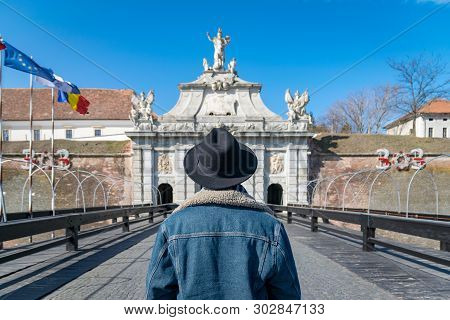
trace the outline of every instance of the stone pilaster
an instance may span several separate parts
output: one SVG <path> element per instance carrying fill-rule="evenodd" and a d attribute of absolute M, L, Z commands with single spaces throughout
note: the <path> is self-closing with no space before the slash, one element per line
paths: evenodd
<path fill-rule="evenodd" d="M 174 194 L 174 202 L 179 203 L 191 196 L 195 193 L 195 185 L 194 181 L 189 178 L 185 173 L 183 163 L 186 152 L 193 146 L 177 144 L 175 147 L 174 158 L 174 171 L 175 185 L 173 186 Z"/>
<path fill-rule="evenodd" d="M 297 153 L 297 168 L 298 174 L 297 172 L 298 196 L 298 203 L 303 204 L 308 204 L 307 195 L 308 171 L 308 144 L 305 138 L 303 143 L 298 146 Z"/>
<path fill-rule="evenodd" d="M 298 187 L 299 182 L 298 177 L 298 147 L 292 144 L 290 142 L 287 146 L 285 156 L 286 157 L 285 162 L 286 187 L 283 204 L 287 204 L 298 203 Z"/>
<path fill-rule="evenodd" d="M 142 163 L 142 151 L 139 145 L 133 145 L 132 165 L 133 195 L 133 204 L 137 205 L 143 203 L 143 188 L 142 184 L 143 180 Z"/>
<path fill-rule="evenodd" d="M 148 145 L 146 146 L 142 146 L 142 167 L 143 177 L 144 203 L 151 203 L 155 202 L 157 198 L 156 195 L 157 191 L 154 189 L 156 188 L 154 179 L 155 169 L 155 161 L 154 148 Z"/>
<path fill-rule="evenodd" d="M 258 159 L 258 165 L 257 169 L 255 173 L 252 177 L 252 181 L 253 189 L 251 195 L 258 201 L 265 201 L 265 193 L 266 189 L 265 176 L 265 145 L 257 145 L 252 148 Z"/>

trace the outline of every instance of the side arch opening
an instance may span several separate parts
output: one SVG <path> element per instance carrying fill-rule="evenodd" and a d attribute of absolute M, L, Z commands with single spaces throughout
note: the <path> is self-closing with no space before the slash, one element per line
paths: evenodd
<path fill-rule="evenodd" d="M 158 186 L 158 189 L 161 195 L 161 197 L 158 197 L 158 204 L 174 203 L 173 202 L 173 189 L 171 185 L 167 183 L 163 183 Z"/>
<path fill-rule="evenodd" d="M 267 203 L 269 204 L 282 205 L 283 203 L 283 189 L 281 185 L 279 184 L 270 184 L 268 188 Z"/>

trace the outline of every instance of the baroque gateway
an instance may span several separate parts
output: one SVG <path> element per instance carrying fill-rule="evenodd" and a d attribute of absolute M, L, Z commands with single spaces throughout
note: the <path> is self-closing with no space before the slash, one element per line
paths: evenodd
<path fill-rule="evenodd" d="M 258 158 L 258 168 L 254 176 L 243 184 L 249 193 L 258 200 L 273 203 L 307 203 L 306 183 L 308 178 L 308 140 L 312 135 L 308 130 L 311 120 L 310 116 L 304 111 L 309 99 L 307 92 L 300 95 L 297 91 L 293 98 L 287 89 L 285 96 L 288 109 L 288 121 L 269 110 L 260 97 L 261 84 L 244 81 L 238 77 L 236 69 L 236 59 L 232 58 L 225 69 L 225 48 L 230 42 L 230 36 L 223 37 L 221 28 L 213 39 L 207 34 L 208 38 L 214 45 L 214 63 L 209 67 L 207 59 L 203 59 L 203 72 L 195 81 L 178 85 L 180 92 L 178 102 L 168 113 L 158 117 L 151 111 L 154 98 L 153 90 L 147 95 L 134 96 L 132 100 L 133 106 L 129 117 L 136 129 L 125 134 L 133 140 L 133 180 L 142 184 L 134 184 L 134 199 L 138 202 L 181 202 L 201 189 L 184 173 L 183 160 L 187 151 L 196 144 L 214 127 L 224 127 L 254 151 Z"/>

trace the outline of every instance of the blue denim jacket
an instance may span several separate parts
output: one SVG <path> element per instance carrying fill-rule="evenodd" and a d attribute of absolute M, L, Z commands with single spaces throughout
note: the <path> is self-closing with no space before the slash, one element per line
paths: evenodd
<path fill-rule="evenodd" d="M 182 205 L 167 219 L 161 225 L 154 245 L 147 276 L 147 299 L 300 299 L 301 295 L 299 282 L 295 264 L 288 237 L 282 224 L 270 214 L 270 210 L 264 205 L 257 202 L 247 194 L 232 190 L 220 191 L 205 190 L 198 193 Z"/>

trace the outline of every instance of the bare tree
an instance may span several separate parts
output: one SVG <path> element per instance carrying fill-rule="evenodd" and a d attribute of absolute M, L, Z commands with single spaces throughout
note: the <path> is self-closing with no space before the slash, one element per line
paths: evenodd
<path fill-rule="evenodd" d="M 384 124 L 388 121 L 393 109 L 393 102 L 396 95 L 397 89 L 389 85 L 385 85 L 372 89 L 363 90 L 352 93 L 345 99 L 335 102 L 328 112 L 325 117 L 328 121 L 326 122 L 330 128 L 335 128 L 336 132 L 342 132 L 344 125 L 346 131 L 361 133 L 373 134 L 380 133 Z"/>
<path fill-rule="evenodd" d="M 345 123 L 345 119 L 335 103 L 328 111 L 323 117 L 322 116 L 319 122 L 319 126 L 328 129 L 326 130 L 333 134 L 341 132 L 342 128 Z"/>
<path fill-rule="evenodd" d="M 421 55 L 420 56 L 400 61 L 391 60 L 387 62 L 391 68 L 397 72 L 399 84 L 395 106 L 399 111 L 409 113 L 413 115 L 413 125 L 412 134 L 416 135 L 416 121 L 418 114 L 420 108 L 428 102 L 437 98 L 446 98 L 449 94 L 449 89 L 450 79 L 446 71 L 447 65 L 438 57 L 434 56 L 428 57 Z"/>
<path fill-rule="evenodd" d="M 398 91 L 398 88 L 391 86 L 390 84 L 378 87 L 372 90 L 372 94 L 371 105 L 370 109 L 368 113 L 368 119 L 370 131 L 367 133 L 380 133 L 383 127 L 389 119 L 393 112 Z"/>
<path fill-rule="evenodd" d="M 367 91 L 360 91 L 355 93 L 348 96 L 345 100 L 337 102 L 337 108 L 341 111 L 345 118 L 347 123 L 351 126 L 353 132 L 362 133 L 366 133 L 370 130 L 367 116 L 369 112 L 369 99 Z"/>

